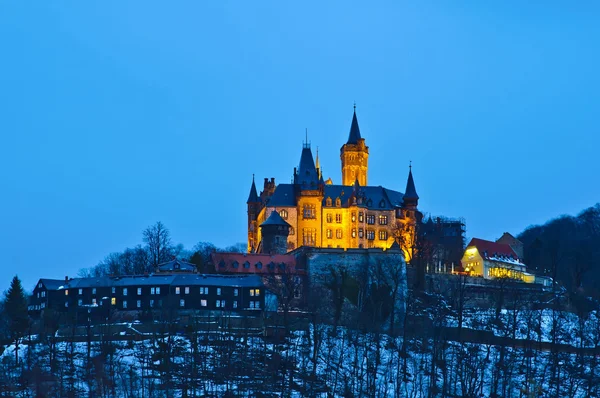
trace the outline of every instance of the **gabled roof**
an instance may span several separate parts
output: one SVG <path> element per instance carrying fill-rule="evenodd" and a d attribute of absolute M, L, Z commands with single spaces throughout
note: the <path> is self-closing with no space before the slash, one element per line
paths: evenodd
<path fill-rule="evenodd" d="M 350 130 L 348 139 L 347 144 L 357 144 L 361 137 L 360 131 L 358 123 L 355 108 L 354 111 Z"/>
<path fill-rule="evenodd" d="M 467 248 L 472 247 L 476 247 L 479 253 L 482 257 L 486 259 L 495 258 L 500 256 L 507 257 L 511 257 L 515 259 L 519 259 L 517 255 L 512 248 L 508 244 L 504 244 L 485 240 L 477 238 L 473 238 L 467 246 Z"/>
<path fill-rule="evenodd" d="M 289 225 L 280 215 L 278 211 L 274 210 L 275 211 L 272 211 L 270 215 L 260 226 L 260 227 L 268 225 L 279 225 L 286 226 L 290 227 L 290 223 Z"/>
<path fill-rule="evenodd" d="M 38 284 L 42 283 L 46 289 L 47 290 L 57 290 L 62 286 L 69 283 L 64 280 L 65 279 L 47 279 L 43 278 L 39 280 Z"/>
<path fill-rule="evenodd" d="M 258 196 L 254 178 L 254 174 L 253 176 L 252 183 L 247 203 L 255 203 L 260 201 Z"/>
<path fill-rule="evenodd" d="M 187 271 L 191 272 L 196 271 L 196 265 L 176 259 L 158 265 L 158 270 L 161 272 L 167 272 L 174 271 L 176 272 Z"/>

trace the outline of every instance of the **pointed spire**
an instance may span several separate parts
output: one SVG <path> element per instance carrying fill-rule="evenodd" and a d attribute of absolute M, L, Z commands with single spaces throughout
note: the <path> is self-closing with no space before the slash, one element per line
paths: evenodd
<path fill-rule="evenodd" d="M 253 176 L 252 183 L 247 203 L 255 203 L 259 202 L 259 200 L 256 187 L 254 177 L 254 173 Z"/>
<path fill-rule="evenodd" d="M 320 165 L 319 157 L 319 153 L 318 148 L 317 146 L 316 157 L 316 166 L 318 174 L 319 180 L 322 180 L 322 173 Z"/>
<path fill-rule="evenodd" d="M 416 190 L 412 173 L 412 162 L 410 162 L 409 167 L 409 174 L 405 191 L 404 198 L 406 202 L 406 199 L 417 200 L 418 202 L 419 197 L 416 191 Z"/>
<path fill-rule="evenodd" d="M 354 110 L 353 117 L 351 125 L 351 127 L 347 144 L 357 144 L 358 142 L 361 138 L 360 130 L 358 124 L 356 113 L 356 104 L 354 104 Z"/>

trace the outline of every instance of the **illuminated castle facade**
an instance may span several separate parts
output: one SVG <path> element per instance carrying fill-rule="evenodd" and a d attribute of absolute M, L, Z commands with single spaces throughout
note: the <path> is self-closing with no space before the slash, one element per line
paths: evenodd
<path fill-rule="evenodd" d="M 389 248 L 396 240 L 404 250 L 408 262 L 411 258 L 408 248 L 413 240 L 415 223 L 421 216 L 417 208 L 419 197 L 416 191 L 411 168 L 409 172 L 406 188 L 404 193 L 382 187 L 368 185 L 368 167 L 369 149 L 361 135 L 355 109 L 347 142 L 341 147 L 340 154 L 342 173 L 342 184 L 334 185 L 330 179 L 323 181 L 317 153 L 316 165 L 309 143 L 303 144 L 299 165 L 294 171 L 292 183 L 276 185 L 274 179 L 265 178 L 262 192 L 258 195 L 254 177 L 247 202 L 248 218 L 248 253 L 263 253 L 261 227 L 274 210 L 290 225 L 287 246 L 288 251 L 304 246 L 340 248 Z"/>

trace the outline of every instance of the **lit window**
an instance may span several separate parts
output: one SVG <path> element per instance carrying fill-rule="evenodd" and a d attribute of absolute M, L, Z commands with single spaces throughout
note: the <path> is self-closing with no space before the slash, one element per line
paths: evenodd
<path fill-rule="evenodd" d="M 356 236 L 356 228 L 353 228 L 352 231 L 352 238 L 356 238 L 357 234 Z"/>
<path fill-rule="evenodd" d="M 332 217 L 332 213 L 331 215 L 330 213 L 326 215 L 326 219 L 327 223 L 331 223 L 333 219 Z"/>
<path fill-rule="evenodd" d="M 217 288 L 217 295 L 221 295 L 221 288 Z"/>
<path fill-rule="evenodd" d="M 189 287 L 185 287 L 185 294 L 189 294 Z"/>
<path fill-rule="evenodd" d="M 260 296 L 260 289 L 255 289 L 255 296 L 258 296 L 256 297 Z"/>
<path fill-rule="evenodd" d="M 155 293 L 155 287 L 151 287 L 150 292 L 151 295 L 154 295 Z"/>
<path fill-rule="evenodd" d="M 137 300 L 137 303 L 136 301 L 137 308 L 141 308 L 141 300 Z"/>
<path fill-rule="evenodd" d="M 387 225 L 388 223 L 388 216 L 386 215 L 380 215 L 379 218 L 379 224 L 382 225 Z"/>
<path fill-rule="evenodd" d="M 331 229 L 327 229 L 326 231 L 326 235 L 327 239 L 331 239 L 332 237 L 332 231 Z"/>
<path fill-rule="evenodd" d="M 287 210 L 282 209 L 279 213 L 280 215 L 283 219 L 287 219 L 288 218 L 288 214 Z"/>
<path fill-rule="evenodd" d="M 364 214 L 363 212 L 359 212 L 359 222 L 363 222 L 364 220 Z"/>
<path fill-rule="evenodd" d="M 340 214 L 336 214 L 336 223 L 341 223 L 342 221 L 342 215 Z"/>
<path fill-rule="evenodd" d="M 315 205 L 311 204 L 305 204 L 303 207 L 303 218 L 306 219 L 312 219 L 316 218 L 316 216 Z"/>
<path fill-rule="evenodd" d="M 84 294 L 83 293 L 82 289 L 78 289 L 78 294 L 80 295 Z"/>
<path fill-rule="evenodd" d="M 332 207 L 332 201 L 330 197 L 329 196 L 326 200 L 326 206 L 330 207 L 331 205 Z"/>
<path fill-rule="evenodd" d="M 352 212 L 351 215 L 351 221 L 354 222 L 356 221 L 356 213 Z"/>
<path fill-rule="evenodd" d="M 68 302 L 65 302 L 65 306 L 66 308 L 70 305 L 69 304 Z"/>
<path fill-rule="evenodd" d="M 123 288 L 123 295 L 126 296 L 127 296 L 127 292 L 128 292 L 127 288 Z"/>
<path fill-rule="evenodd" d="M 201 305 L 202 307 L 206 307 L 207 305 L 207 300 L 203 299 L 202 301 L 201 299 Z"/>
<path fill-rule="evenodd" d="M 337 198 L 336 199 L 336 207 L 340 207 L 341 205 L 341 201 L 339 197 Z"/>
<path fill-rule="evenodd" d="M 337 229 L 336 232 L 336 237 L 337 239 L 341 239 L 342 237 L 342 229 Z"/>
<path fill-rule="evenodd" d="M 373 230 L 367 230 L 366 235 L 367 235 L 367 239 L 370 240 L 374 240 L 375 238 L 375 231 Z"/>
<path fill-rule="evenodd" d="M 366 220 L 367 224 L 371 225 L 375 224 L 375 215 L 367 215 Z"/>
<path fill-rule="evenodd" d="M 156 287 L 156 293 L 157 295 L 160 294 L 160 287 Z"/>
<path fill-rule="evenodd" d="M 382 240 L 387 240 L 388 234 L 386 230 L 380 230 L 379 233 L 379 239 Z"/>
<path fill-rule="evenodd" d="M 123 308 L 127 308 L 127 301 L 125 301 L 127 300 L 123 301 Z"/>
<path fill-rule="evenodd" d="M 113 297 L 111 299 L 111 305 L 116 305 L 116 299 L 117 298 Z"/>
<path fill-rule="evenodd" d="M 289 231 L 289 235 L 294 235 L 295 233 L 295 232 L 294 228 L 290 226 Z"/>
<path fill-rule="evenodd" d="M 78 301 L 78 306 L 82 306 L 82 301 L 80 298 Z"/>
<path fill-rule="evenodd" d="M 303 245 L 306 246 L 315 246 L 316 242 L 316 228 L 303 228 Z"/>
<path fill-rule="evenodd" d="M 184 307 L 185 305 L 185 301 L 184 299 L 180 299 L 180 307 Z"/>
<path fill-rule="evenodd" d="M 176 287 L 175 289 L 175 293 L 178 294 L 180 294 L 180 287 Z"/>
<path fill-rule="evenodd" d="M 141 295 L 142 293 L 142 288 L 137 288 L 137 295 Z"/>
<path fill-rule="evenodd" d="M 92 300 L 92 305 L 96 305 L 97 304 L 97 300 L 98 299 L 94 298 Z"/>
<path fill-rule="evenodd" d="M 238 289 L 236 289 L 238 288 L 234 289 L 234 296 L 238 296 Z"/>
<path fill-rule="evenodd" d="M 93 288 L 92 290 L 92 294 L 95 295 L 96 293 L 96 288 Z"/>

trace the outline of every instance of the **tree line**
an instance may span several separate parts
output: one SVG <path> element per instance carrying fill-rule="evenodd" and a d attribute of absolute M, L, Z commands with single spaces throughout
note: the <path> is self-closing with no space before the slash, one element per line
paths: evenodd
<path fill-rule="evenodd" d="M 578 291 L 594 297 L 600 297 L 600 203 L 581 211 L 577 216 L 563 215 L 553 219 L 542 225 L 530 226 L 517 236 L 524 243 L 525 264 L 535 271 L 550 276 L 569 291 Z"/>
<path fill-rule="evenodd" d="M 242 253 L 246 251 L 246 245 L 242 243 L 235 244 L 224 248 L 220 248 L 209 242 L 202 241 L 198 243 L 190 250 L 185 249 L 184 245 L 173 243 L 170 231 L 162 222 L 158 221 L 142 231 L 142 243 L 132 248 L 127 248 L 120 252 L 110 253 L 101 261 L 97 265 L 79 270 L 78 276 L 85 277 L 136 275 L 141 275 L 154 272 L 157 265 L 177 258 L 196 265 L 200 273 L 212 273 L 215 271 L 208 267 L 211 253 L 218 251 Z"/>

